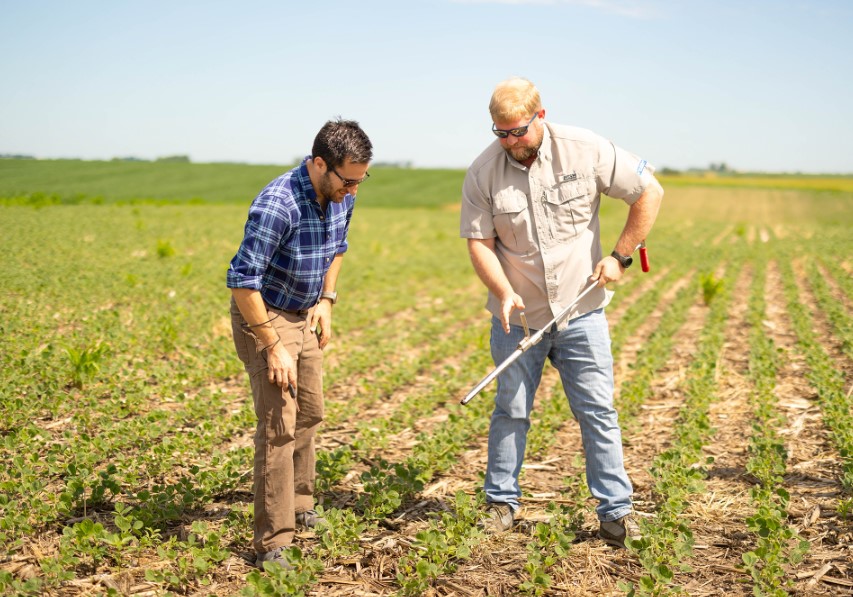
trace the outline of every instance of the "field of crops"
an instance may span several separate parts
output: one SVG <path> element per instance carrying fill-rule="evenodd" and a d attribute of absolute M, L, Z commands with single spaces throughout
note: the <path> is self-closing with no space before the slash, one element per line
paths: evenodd
<path fill-rule="evenodd" d="M 300 536 L 290 554 L 295 570 L 261 573 L 250 566 L 253 413 L 248 382 L 231 344 L 225 269 L 239 243 L 250 198 L 280 167 L 154 165 L 136 178 L 124 165 L 35 163 L 0 165 L 0 249 L 4 255 L 0 298 L 0 593 L 14 595 L 628 595 L 786 595 L 841 595 L 853 593 L 853 309 L 853 196 L 848 179 L 803 179 L 723 185 L 708 181 L 673 181 L 649 243 L 652 272 L 628 271 L 608 308 L 626 458 L 644 538 L 629 550 L 614 550 L 595 537 L 594 504 L 586 488 L 579 433 L 554 370 L 547 366 L 537 401 L 522 480 L 522 520 L 511 533 L 486 537 L 477 530 L 493 386 L 464 407 L 458 401 L 491 368 L 484 290 L 477 281 L 458 233 L 457 199 L 463 172 L 375 169 L 361 191 L 342 272 L 325 377 L 327 416 L 318 441 L 318 494 L 328 525 Z M 627 214 L 623 203 L 605 199 L 602 230 L 605 247 L 613 244 Z M 206 187 L 194 187 L 186 172 L 202 171 Z"/>

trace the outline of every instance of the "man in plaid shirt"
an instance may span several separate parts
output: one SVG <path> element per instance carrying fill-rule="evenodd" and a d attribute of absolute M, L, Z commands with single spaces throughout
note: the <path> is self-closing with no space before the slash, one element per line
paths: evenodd
<path fill-rule="evenodd" d="M 326 122 L 315 138 L 311 154 L 301 164 L 269 183 L 251 204 L 242 242 L 227 271 L 227 286 L 232 289 L 231 316 L 235 348 L 250 377 L 257 420 L 254 465 L 254 545 L 258 568 L 268 561 L 289 567 L 283 552 L 291 543 L 297 528 L 314 528 L 319 518 L 314 509 L 315 433 L 323 418 L 322 351 L 331 337 L 332 306 L 337 302 L 336 281 L 347 245 L 347 235 L 359 184 L 368 178 L 367 168 L 372 157 L 372 143 L 355 121 L 338 120 Z"/>

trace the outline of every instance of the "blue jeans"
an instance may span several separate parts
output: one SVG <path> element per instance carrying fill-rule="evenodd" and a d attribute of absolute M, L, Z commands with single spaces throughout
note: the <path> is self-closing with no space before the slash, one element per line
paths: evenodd
<path fill-rule="evenodd" d="M 591 493 L 599 502 L 596 512 L 600 521 L 611 521 L 631 513 L 632 487 L 624 468 L 620 429 L 613 403 L 613 363 L 608 326 L 603 310 L 599 309 L 570 321 L 567 330 L 546 332 L 540 342 L 526 351 L 498 377 L 494 411 L 489 425 L 488 462 L 484 487 L 487 501 L 508 503 L 515 511 L 521 494 L 518 478 L 523 462 L 535 393 L 540 383 L 546 356 L 558 371 L 572 411 L 579 423 L 585 455 L 587 483 Z M 509 334 L 504 332 L 498 318 L 492 317 L 491 352 L 496 366 L 514 352 L 524 335 L 523 328 L 513 325 Z"/>

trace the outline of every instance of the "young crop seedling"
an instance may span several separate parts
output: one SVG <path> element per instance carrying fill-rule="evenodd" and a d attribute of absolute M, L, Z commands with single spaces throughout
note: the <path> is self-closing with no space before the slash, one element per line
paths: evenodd
<path fill-rule="evenodd" d="M 71 366 L 71 381 L 73 386 L 81 390 L 85 383 L 95 376 L 100 370 L 101 362 L 105 356 L 109 353 L 109 346 L 102 342 L 99 342 L 93 346 L 81 349 L 77 349 L 70 347 L 66 347 L 65 351 L 68 360 Z"/>
<path fill-rule="evenodd" d="M 156 249 L 156 253 L 160 259 L 171 257 L 175 255 L 176 251 L 172 244 L 170 240 L 162 239 L 158 239 Z"/>
<path fill-rule="evenodd" d="M 723 286 L 723 281 L 716 278 L 714 274 L 709 272 L 701 274 L 700 278 L 700 282 L 704 304 L 709 305 L 720 292 Z"/>
<path fill-rule="evenodd" d="M 284 551 L 285 559 L 293 567 L 289 569 L 276 563 L 264 562 L 264 572 L 256 570 L 249 573 L 246 578 L 247 584 L 241 593 L 245 597 L 304 597 L 309 589 L 317 581 L 317 575 L 322 571 L 322 563 L 318 560 L 305 557 L 300 547 L 293 546 Z"/>
<path fill-rule="evenodd" d="M 572 529 L 578 515 L 577 510 L 551 502 L 547 507 L 547 511 L 551 518 L 546 522 L 540 522 L 535 525 L 532 535 L 532 539 L 527 546 L 527 562 L 523 566 L 528 578 L 519 585 L 519 589 L 526 594 L 539 596 L 547 594 L 551 584 L 551 578 L 547 570 L 567 556 L 575 535 Z"/>

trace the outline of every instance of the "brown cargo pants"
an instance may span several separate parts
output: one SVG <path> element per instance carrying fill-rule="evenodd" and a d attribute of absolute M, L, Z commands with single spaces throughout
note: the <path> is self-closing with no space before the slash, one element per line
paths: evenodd
<path fill-rule="evenodd" d="M 283 344 L 295 361 L 297 369 L 297 397 L 293 400 L 288 391 L 268 381 L 265 355 L 258 353 L 255 340 L 241 326 L 245 322 L 232 298 L 231 305 L 232 334 L 237 353 L 250 377 L 257 423 L 255 435 L 254 478 L 254 548 L 260 554 L 291 544 L 295 533 L 295 514 L 314 508 L 315 456 L 314 435 L 323 419 L 322 368 L 323 354 L 319 347 L 317 336 L 308 329 L 313 309 L 296 312 L 267 307 L 269 319 L 277 316 L 272 322 Z"/>

